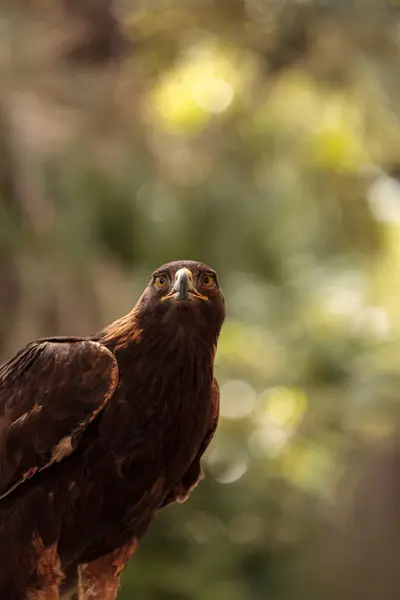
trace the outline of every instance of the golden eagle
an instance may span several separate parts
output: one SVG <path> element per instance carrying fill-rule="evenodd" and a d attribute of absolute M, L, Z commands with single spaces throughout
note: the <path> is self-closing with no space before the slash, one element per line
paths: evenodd
<path fill-rule="evenodd" d="M 173 502 L 185 500 L 192 489 L 202 477 L 200 459 L 214 434 L 218 422 L 219 394 L 213 371 L 216 346 L 225 315 L 224 299 L 215 271 L 203 264 L 192 261 L 179 261 L 164 265 L 154 272 L 146 289 L 131 312 L 91 337 L 55 337 L 33 341 L 0 368 L 0 598 L 6 600 L 57 600 L 66 573 L 76 580 L 79 600 L 115 600 L 121 572 L 159 509 Z"/>

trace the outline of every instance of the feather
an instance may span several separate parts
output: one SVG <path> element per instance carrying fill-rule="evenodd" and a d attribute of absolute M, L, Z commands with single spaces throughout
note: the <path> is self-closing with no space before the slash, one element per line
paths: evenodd
<path fill-rule="evenodd" d="M 69 338 L 57 340 L 52 339 L 31 343 L 0 369 L 0 429 L 2 433 L 0 451 L 0 500 L 7 496 L 26 480 L 72 453 L 83 431 L 109 401 L 118 383 L 118 367 L 115 358 L 107 348 L 96 342 Z"/>

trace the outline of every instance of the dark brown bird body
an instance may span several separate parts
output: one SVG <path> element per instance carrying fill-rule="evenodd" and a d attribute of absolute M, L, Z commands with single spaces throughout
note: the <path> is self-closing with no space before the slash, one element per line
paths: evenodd
<path fill-rule="evenodd" d="M 224 302 L 214 272 L 208 267 L 192 261 L 168 264 L 157 271 L 133 311 L 92 338 L 53 338 L 32 343 L 0 369 L 0 554 L 0 597 L 10 600 L 58 598 L 58 588 L 65 572 L 73 573 L 80 567 L 80 599 L 104 598 L 110 600 L 115 598 L 121 571 L 158 510 L 170 503 L 185 498 L 201 476 L 200 458 L 214 434 L 218 417 L 219 394 L 213 371 L 215 348 L 224 317 Z"/>

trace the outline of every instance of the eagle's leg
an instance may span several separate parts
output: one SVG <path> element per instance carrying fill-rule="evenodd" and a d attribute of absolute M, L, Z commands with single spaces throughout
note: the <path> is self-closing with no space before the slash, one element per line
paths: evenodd
<path fill-rule="evenodd" d="M 135 537 L 131 542 L 112 552 L 89 563 L 83 564 L 79 566 L 79 577 L 78 596 L 79 600 L 114 600 L 116 599 L 122 572 L 138 545 L 138 541 Z"/>
<path fill-rule="evenodd" d="M 26 596 L 26 600 L 59 600 L 58 584 L 51 586 L 47 586 L 44 588 L 32 590 L 28 590 Z"/>
<path fill-rule="evenodd" d="M 64 576 L 60 567 L 60 562 L 57 550 L 57 542 L 49 547 L 45 547 L 41 538 L 35 537 L 32 542 L 33 549 L 36 560 L 36 568 L 34 573 L 28 582 L 25 596 L 27 600 L 59 600 L 59 587 Z"/>

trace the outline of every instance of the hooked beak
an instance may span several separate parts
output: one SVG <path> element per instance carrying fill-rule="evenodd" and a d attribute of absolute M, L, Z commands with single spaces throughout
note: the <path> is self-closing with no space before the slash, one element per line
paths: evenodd
<path fill-rule="evenodd" d="M 190 270 L 186 268 L 181 268 L 176 272 L 174 285 L 170 293 L 163 297 L 162 300 L 174 298 L 175 300 L 182 301 L 187 301 L 193 298 L 198 298 L 204 300 L 208 300 L 208 298 L 197 291 L 193 284 L 193 276 Z"/>

